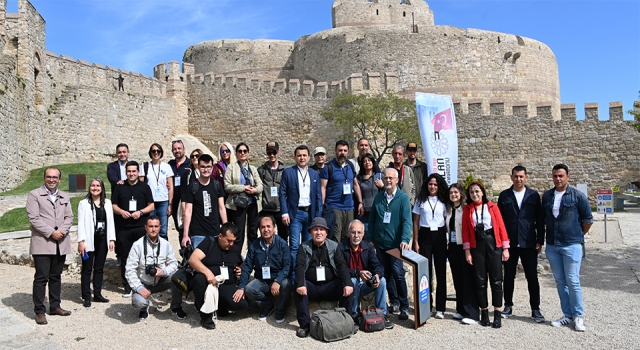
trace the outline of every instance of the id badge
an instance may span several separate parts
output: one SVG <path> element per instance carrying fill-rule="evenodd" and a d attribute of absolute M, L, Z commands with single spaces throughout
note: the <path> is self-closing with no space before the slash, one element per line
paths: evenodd
<path fill-rule="evenodd" d="M 267 280 L 271 279 L 270 266 L 262 266 L 262 278 L 266 280 Z"/>
<path fill-rule="evenodd" d="M 316 272 L 317 282 L 322 282 L 326 280 L 325 273 L 325 267 L 323 266 L 319 266 L 317 267 L 316 268 Z"/>
<path fill-rule="evenodd" d="M 455 230 L 454 232 L 453 230 L 451 233 L 451 242 L 453 243 L 457 243 L 456 234 Z"/>
<path fill-rule="evenodd" d="M 98 221 L 96 224 L 97 228 L 100 229 L 104 229 L 105 227 L 105 222 L 103 221 Z"/>
<path fill-rule="evenodd" d="M 134 212 L 137 211 L 137 200 L 133 199 L 129 201 L 129 210 L 130 212 Z"/>
<path fill-rule="evenodd" d="M 278 192 L 277 187 L 273 186 L 275 187 L 270 187 L 271 197 L 278 197 Z"/>
<path fill-rule="evenodd" d="M 343 186 L 343 194 L 346 195 L 351 195 L 352 193 L 351 189 L 351 185 L 349 183 L 345 183 Z"/>
<path fill-rule="evenodd" d="M 179 177 L 175 177 L 174 180 L 174 184 L 176 187 L 180 186 L 181 180 L 181 178 Z"/>
<path fill-rule="evenodd" d="M 391 213 L 389 212 L 385 212 L 384 216 L 383 223 L 388 224 L 390 223 L 391 217 Z"/>
<path fill-rule="evenodd" d="M 429 227 L 430 227 L 430 231 L 438 231 L 438 227 L 437 224 L 431 223 Z"/>
<path fill-rule="evenodd" d="M 226 280 L 230 279 L 229 278 L 229 274 L 228 267 L 226 266 L 221 266 L 220 269 L 220 273 L 222 277 Z"/>
<path fill-rule="evenodd" d="M 156 187 L 155 190 L 155 195 L 159 197 L 162 195 L 162 191 L 160 187 Z"/>

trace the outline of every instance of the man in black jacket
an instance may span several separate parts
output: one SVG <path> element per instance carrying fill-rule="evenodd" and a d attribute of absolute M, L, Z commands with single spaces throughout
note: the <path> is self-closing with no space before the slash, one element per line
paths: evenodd
<path fill-rule="evenodd" d="M 359 295 L 366 295 L 371 293 L 375 293 L 375 306 L 381 309 L 384 314 L 386 329 L 392 329 L 395 325 L 387 318 L 387 302 L 386 281 L 384 277 L 384 270 L 381 264 L 377 258 L 375 250 L 370 244 L 363 240 L 364 234 L 364 224 L 358 220 L 353 220 L 349 226 L 349 241 L 344 240 L 340 243 L 338 248 L 343 254 L 345 262 L 349 269 L 349 271 L 354 288 L 351 298 L 352 309 L 350 311 L 354 316 L 358 314 L 359 310 Z"/>
<path fill-rule="evenodd" d="M 522 166 L 517 166 L 512 169 L 511 179 L 514 186 L 501 192 L 498 201 L 498 205 L 506 227 L 511 244 L 510 257 L 504 264 L 504 292 L 505 306 L 502 312 L 502 318 L 509 318 L 512 314 L 514 283 L 516 275 L 518 259 L 521 259 L 528 285 L 532 316 L 539 324 L 546 321 L 539 309 L 540 303 L 540 289 L 537 274 L 537 257 L 541 250 L 545 237 L 544 214 L 539 193 L 526 187 L 525 184 L 528 179 L 526 169 Z"/>

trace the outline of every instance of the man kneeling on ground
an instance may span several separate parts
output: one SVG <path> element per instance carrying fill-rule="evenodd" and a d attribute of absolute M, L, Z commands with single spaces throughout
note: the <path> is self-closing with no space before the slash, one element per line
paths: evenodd
<path fill-rule="evenodd" d="M 386 281 L 384 277 L 384 270 L 376 256 L 376 252 L 370 244 L 363 240 L 364 234 L 364 226 L 362 222 L 358 220 L 353 220 L 349 226 L 349 241 L 342 241 L 339 245 L 339 249 L 343 254 L 345 262 L 348 267 L 351 279 L 354 286 L 351 296 L 351 301 L 352 309 L 348 311 L 355 317 L 359 312 L 359 296 L 371 293 L 375 293 L 375 301 L 376 307 L 381 309 L 384 315 L 386 329 L 392 329 L 395 325 L 387 318 L 387 302 Z"/>
<path fill-rule="evenodd" d="M 339 305 L 347 310 L 352 310 L 349 297 L 353 291 L 353 287 L 347 266 L 342 255 L 338 250 L 338 244 L 334 241 L 326 239 L 329 231 L 325 218 L 317 217 L 312 221 L 310 231 L 312 239 L 301 244 L 298 251 L 296 260 L 296 292 L 293 293 L 299 327 L 296 335 L 303 338 L 309 335 L 310 320 L 309 307 L 309 300 L 339 300 Z"/>
<path fill-rule="evenodd" d="M 248 303 L 244 298 L 235 302 L 233 297 L 237 289 L 237 281 L 240 276 L 242 263 L 241 248 L 234 244 L 238 234 L 237 226 L 230 221 L 221 226 L 219 234 L 215 237 L 204 239 L 193 252 L 189 260 L 189 264 L 196 272 L 193 279 L 192 284 L 196 309 L 201 310 L 204 304 L 206 290 L 209 284 L 217 286 L 219 295 L 218 302 L 217 317 L 228 316 L 229 311 L 239 311 L 248 308 Z M 205 313 L 200 311 L 201 325 L 206 329 L 215 329 L 215 324 L 213 320 L 213 313 Z"/>
<path fill-rule="evenodd" d="M 260 219 L 259 226 L 261 237 L 253 242 L 249 247 L 243 267 L 238 288 L 234 295 L 234 301 L 238 302 L 244 298 L 245 294 L 252 300 L 258 304 L 260 308 L 259 320 L 264 321 L 275 309 L 275 319 L 277 323 L 284 323 L 284 308 L 292 290 L 292 285 L 289 278 L 291 267 L 291 254 L 286 241 L 275 233 L 276 221 L 273 216 L 265 216 Z M 249 277 L 253 270 L 255 279 L 248 283 Z M 277 297 L 275 308 L 271 298 L 273 297 Z"/>
<path fill-rule="evenodd" d="M 142 321 L 148 317 L 149 303 L 149 298 L 152 293 L 157 293 L 172 288 L 172 303 L 181 299 L 181 293 L 172 282 L 171 278 L 177 269 L 178 265 L 173 249 L 170 243 L 163 238 L 159 237 L 160 227 L 160 217 L 153 215 L 146 220 L 145 227 L 146 235 L 135 242 L 132 247 L 127 259 L 125 276 L 130 287 L 135 291 L 132 297 L 132 305 L 140 310 L 139 316 Z"/>

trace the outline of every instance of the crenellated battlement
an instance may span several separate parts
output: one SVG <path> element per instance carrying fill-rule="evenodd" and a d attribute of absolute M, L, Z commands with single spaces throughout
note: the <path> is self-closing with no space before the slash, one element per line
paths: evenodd
<path fill-rule="evenodd" d="M 200 86 L 228 89 L 252 90 L 261 91 L 278 95 L 289 94 L 295 95 L 310 96 L 321 98 L 331 98 L 341 91 L 348 91 L 354 93 L 375 93 L 387 90 L 398 92 L 398 76 L 392 72 L 381 73 L 375 72 L 363 73 L 355 73 L 341 80 L 328 82 L 318 82 L 307 79 L 286 79 L 282 78 L 273 80 L 259 76 L 253 76 L 242 74 L 215 74 L 209 72 L 205 74 L 187 75 L 188 82 L 196 89 Z"/>

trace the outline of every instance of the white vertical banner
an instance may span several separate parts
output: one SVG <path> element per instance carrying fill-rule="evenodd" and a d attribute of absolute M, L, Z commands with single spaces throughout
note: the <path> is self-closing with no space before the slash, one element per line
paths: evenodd
<path fill-rule="evenodd" d="M 418 122 L 420 131 L 423 149 L 425 156 L 429 174 L 436 173 L 442 175 L 449 185 L 458 181 L 458 144 L 456 120 L 452 100 L 450 96 L 416 92 L 415 96 Z"/>

